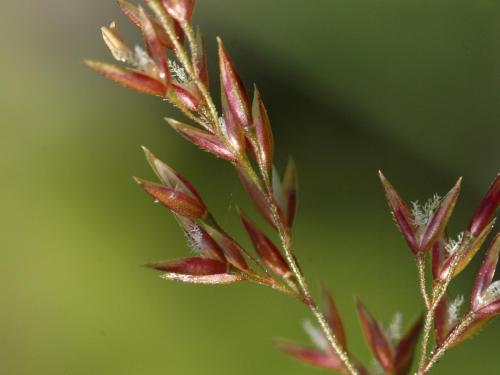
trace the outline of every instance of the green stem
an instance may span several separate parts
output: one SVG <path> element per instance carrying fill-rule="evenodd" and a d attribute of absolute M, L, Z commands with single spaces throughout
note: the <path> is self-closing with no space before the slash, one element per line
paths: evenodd
<path fill-rule="evenodd" d="M 430 339 L 431 332 L 434 321 L 435 311 L 441 299 L 445 297 L 446 293 L 451 282 L 456 269 L 469 243 L 465 242 L 457 251 L 445 277 L 444 281 L 440 281 L 434 284 L 432 290 L 432 296 L 427 309 L 426 320 L 425 320 L 421 354 L 420 358 L 418 375 L 424 375 L 432 365 L 430 367 L 426 365 L 428 344 Z M 441 353 L 439 356 L 434 362 L 443 355 L 447 348 L 443 351 L 437 350 Z M 435 349 L 431 358 L 431 359 L 435 357 Z M 452 341 L 448 346 L 452 344 Z M 457 338 L 455 337 L 453 341 Z"/>
<path fill-rule="evenodd" d="M 289 230 L 284 228 L 277 210 L 277 206 L 272 198 L 272 205 L 273 217 L 278 230 L 285 256 L 289 264 L 303 294 L 308 307 L 318 322 L 332 348 L 351 375 L 358 375 L 358 371 L 351 361 L 347 352 L 342 348 L 325 317 L 318 307 L 310 291 L 305 278 L 301 271 L 293 254 L 292 242 Z"/>
<path fill-rule="evenodd" d="M 475 317 L 473 313 L 469 313 L 469 314 L 465 316 L 461 322 L 451 333 L 446 339 L 433 353 L 431 357 L 425 365 L 423 369 L 419 374 L 424 374 L 428 373 L 431 369 L 440 359 L 447 351 L 456 341 L 461 334 L 468 328 L 470 324 L 474 321 Z"/>
<path fill-rule="evenodd" d="M 282 247 L 284 251 L 286 259 L 299 285 L 300 290 L 303 295 L 305 303 L 318 322 L 326 337 L 330 345 L 341 361 L 350 375 L 358 375 L 358 371 L 352 362 L 347 352 L 342 348 L 325 317 L 318 307 L 311 293 L 306 280 L 302 273 L 294 255 L 291 235 L 289 229 L 285 227 L 281 219 L 278 206 L 273 196 L 272 187 L 267 184 L 263 184 L 253 169 L 248 161 L 242 165 L 248 175 L 265 193 L 272 214 L 273 220 L 278 232 Z M 268 189 L 263 189 L 263 185 L 268 186 Z"/>
<path fill-rule="evenodd" d="M 424 371 L 426 359 L 427 358 L 428 346 L 429 343 L 434 320 L 434 310 L 431 308 L 429 308 L 426 315 L 425 320 L 424 327 L 423 336 L 421 348 L 419 367 L 419 375 L 423 375 L 425 373 Z"/>
<path fill-rule="evenodd" d="M 417 257 L 417 266 L 419 277 L 419 284 L 421 293 L 425 304 L 427 309 L 431 308 L 430 307 L 430 303 L 429 298 L 427 292 L 425 271 L 425 255 L 420 255 L 418 256 Z"/>

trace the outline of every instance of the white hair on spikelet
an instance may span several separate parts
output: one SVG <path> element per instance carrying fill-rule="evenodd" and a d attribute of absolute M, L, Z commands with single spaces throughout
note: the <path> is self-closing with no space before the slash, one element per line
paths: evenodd
<path fill-rule="evenodd" d="M 392 342 L 396 342 L 400 340 L 402 336 L 402 330 L 403 316 L 401 312 L 397 312 L 394 316 L 392 320 L 386 330 L 386 333 L 388 337 Z"/>
<path fill-rule="evenodd" d="M 307 333 L 311 340 L 319 349 L 323 350 L 327 350 L 331 347 L 327 339 L 322 331 L 308 320 L 304 320 L 303 323 L 303 327 L 306 333 Z"/>
<path fill-rule="evenodd" d="M 186 83 L 190 81 L 189 77 L 186 73 L 185 69 L 181 66 L 175 61 L 169 59 L 168 63 L 169 69 L 172 74 L 173 77 L 180 83 Z"/>
<path fill-rule="evenodd" d="M 448 322 L 450 326 L 455 324 L 459 319 L 460 311 L 465 299 L 463 295 L 459 295 L 449 304 L 448 309 Z"/>
<path fill-rule="evenodd" d="M 412 202 L 412 212 L 414 216 L 414 224 L 419 227 L 425 227 L 431 219 L 434 212 L 441 202 L 441 198 L 438 194 L 434 194 L 432 198 L 428 199 L 426 203 L 423 206 L 417 201 Z"/>
<path fill-rule="evenodd" d="M 482 299 L 484 304 L 485 303 L 490 303 L 498 299 L 500 299 L 500 280 L 498 280 L 489 285 L 484 294 Z"/>
<path fill-rule="evenodd" d="M 450 256 L 454 254 L 455 254 L 462 244 L 462 243 L 464 239 L 464 232 L 462 232 L 458 235 L 456 240 L 450 239 L 449 239 L 447 245 L 446 243 L 445 249 L 448 255 Z"/>

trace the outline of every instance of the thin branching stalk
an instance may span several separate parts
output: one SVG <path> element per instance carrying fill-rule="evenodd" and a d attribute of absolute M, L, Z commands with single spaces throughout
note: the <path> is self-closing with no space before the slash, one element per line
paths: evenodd
<path fill-rule="evenodd" d="M 274 223 L 277 229 L 281 244 L 287 261 L 304 297 L 303 300 L 319 324 L 325 335 L 330 346 L 342 362 L 350 375 L 358 375 L 358 371 L 347 353 L 341 347 L 336 336 L 332 331 L 324 316 L 318 307 L 309 288 L 305 277 L 301 271 L 294 254 L 292 237 L 289 230 L 285 228 L 278 212 L 279 209 L 273 196 L 272 189 L 265 189 L 266 197 L 272 213 Z M 259 183 L 259 185 L 262 189 L 262 183 L 251 167 L 250 163 L 246 162 L 243 166 L 252 179 Z"/>
<path fill-rule="evenodd" d="M 352 362 L 349 356 L 342 348 L 327 322 L 325 317 L 319 309 L 308 287 L 306 280 L 301 271 L 298 265 L 295 257 L 293 253 L 292 240 L 288 231 L 281 227 L 279 231 L 280 240 L 285 253 L 285 255 L 294 275 L 298 281 L 300 287 L 305 297 L 305 301 L 308 301 L 307 305 L 311 312 L 317 320 L 327 339 L 333 350 L 337 354 L 349 373 L 352 375 L 358 375 L 358 371 Z M 277 225 L 278 223 L 277 216 L 276 213 L 274 215 Z M 274 208 L 273 212 L 277 212 Z"/>
<path fill-rule="evenodd" d="M 450 347 L 454 345 L 456 341 L 460 336 L 471 324 L 474 321 L 475 317 L 473 313 L 468 313 L 462 320 L 451 333 L 442 345 L 441 345 L 433 351 L 431 356 L 428 361 L 421 370 L 420 374 L 424 374 L 428 373 L 431 369 L 442 357 Z"/>
<path fill-rule="evenodd" d="M 426 313 L 424 324 L 423 332 L 423 336 L 421 345 L 421 349 L 419 367 L 419 374 L 421 375 L 424 373 L 423 371 L 427 357 L 428 347 L 431 336 L 433 326 L 434 322 L 434 318 L 435 310 L 433 301 L 435 297 L 435 293 L 433 293 L 431 305 L 429 307 Z"/>
<path fill-rule="evenodd" d="M 438 305 L 441 300 L 446 294 L 454 273 L 463 253 L 468 246 L 468 242 L 464 242 L 457 251 L 454 258 L 444 282 L 433 286 L 432 297 L 427 309 L 426 317 L 424 327 L 421 355 L 419 365 L 419 374 L 424 374 L 426 366 L 428 344 L 430 339 L 432 328 L 434 324 L 435 312 Z M 458 337 L 458 335 L 454 338 Z"/>
<path fill-rule="evenodd" d="M 421 256 L 417 256 L 417 266 L 419 278 L 419 282 L 420 290 L 422 296 L 426 307 L 428 310 L 430 307 L 430 303 L 427 291 L 426 282 L 426 278 L 425 271 L 426 273 L 425 261 L 425 257 Z"/>

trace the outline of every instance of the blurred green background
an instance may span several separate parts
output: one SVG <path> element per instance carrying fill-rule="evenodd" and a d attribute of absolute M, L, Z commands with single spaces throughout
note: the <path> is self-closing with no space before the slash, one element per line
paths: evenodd
<path fill-rule="evenodd" d="M 305 341 L 300 322 L 309 315 L 302 306 L 269 290 L 246 284 L 213 289 L 168 283 L 140 265 L 152 261 L 186 255 L 185 240 L 168 212 L 152 203 L 131 179 L 131 175 L 153 178 L 138 146 L 146 145 L 193 181 L 223 224 L 247 244 L 233 210 L 236 204 L 248 207 L 235 175 L 227 165 L 190 146 L 165 125 L 161 117 L 175 113 L 161 101 L 122 89 L 87 69 L 82 62 L 87 57 L 112 60 L 100 39 L 99 27 L 113 20 L 134 40 L 139 39 L 112 1 L 4 1 L 0 18 L 2 36 L 0 84 L 0 203 L 1 295 L 0 318 L 0 373 L 8 375 L 169 374 L 314 374 L 319 372 L 294 362 L 274 349 L 272 339 L 283 337 Z M 282 168 L 288 154 L 293 154 L 300 170 L 300 206 L 296 232 L 297 254 L 316 293 L 322 281 L 332 288 L 346 323 L 351 347 L 369 366 L 371 357 L 364 344 L 354 309 L 354 296 L 360 296 L 378 318 L 388 322 L 397 310 L 404 314 L 406 328 L 422 309 L 417 289 L 414 261 L 392 222 L 375 172 L 381 168 L 408 200 L 424 200 L 435 192 L 445 193 L 459 176 L 464 176 L 463 193 L 451 226 L 456 234 L 465 224 L 500 166 L 500 3 L 495 0 L 334 0 L 199 0 L 195 20 L 207 34 L 214 68 L 214 36 L 222 35 L 248 87 L 256 81 L 268 106 L 277 139 L 277 165 Z M 480 335 L 452 352 L 437 366 L 435 374 L 499 374 L 499 320 Z M 468 294 L 483 252 L 454 285 L 454 293 Z"/>

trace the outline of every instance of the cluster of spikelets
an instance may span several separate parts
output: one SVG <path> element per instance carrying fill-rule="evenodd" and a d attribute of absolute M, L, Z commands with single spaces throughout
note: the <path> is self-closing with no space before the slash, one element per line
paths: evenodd
<path fill-rule="evenodd" d="M 283 342 L 279 344 L 282 349 L 301 361 L 314 366 L 349 374 L 371 374 L 364 366 L 349 353 L 342 322 L 331 294 L 325 291 L 324 313 L 320 311 L 309 290 L 293 252 L 291 235 L 297 200 L 297 178 L 294 163 L 290 161 L 281 180 L 273 166 L 274 142 L 269 118 L 258 90 L 255 87 L 252 104 L 222 41 L 218 39 L 219 69 L 222 107 L 220 114 L 211 96 L 205 43 L 200 31 L 194 32 L 191 23 L 195 0 L 145 0 L 150 11 L 125 1 L 119 0 L 118 4 L 124 13 L 142 32 L 146 48 L 130 47 L 119 35 L 115 23 L 102 28 L 103 37 L 115 59 L 129 66 L 125 67 L 87 60 L 88 65 L 112 80 L 142 93 L 158 96 L 180 109 L 193 125 L 186 124 L 173 119 L 165 119 L 182 136 L 205 151 L 230 162 L 235 168 L 251 201 L 276 233 L 281 243 L 281 249 L 254 223 L 239 211 L 240 218 L 252 242 L 255 252 L 255 257 L 219 226 L 197 191 L 187 180 L 144 147 L 146 158 L 160 181 L 156 183 L 135 179 L 153 199 L 168 208 L 175 216 L 196 255 L 184 259 L 162 261 L 150 265 L 166 279 L 199 284 L 229 284 L 246 280 L 271 287 L 306 304 L 318 320 L 319 328 L 308 323 L 307 328 L 318 348 Z M 500 251 L 500 236 L 495 237 L 474 284 L 468 310 L 463 316 L 459 316 L 460 298 L 450 303 L 446 293 L 451 280 L 467 266 L 492 231 L 494 222 L 490 221 L 500 202 L 500 177 L 496 178 L 465 232 L 454 241 L 446 236 L 446 227 L 458 197 L 461 181 L 442 199 L 437 196 L 422 207 L 413 202 L 413 210 L 409 208 L 382 174 L 381 179 L 395 220 L 420 266 L 421 288 L 427 310 L 426 319 L 418 318 L 404 336 L 392 334 L 376 321 L 360 301 L 356 306 L 367 342 L 378 364 L 378 372 L 396 375 L 409 374 L 419 337 L 424 332 L 419 374 L 425 374 L 446 350 L 464 340 L 500 312 L 500 283 L 493 278 Z M 429 294 L 426 288 L 425 267 L 427 254 L 432 254 L 432 289 Z M 431 355 L 427 356 L 427 340 L 433 324 L 437 346 Z"/>
<path fill-rule="evenodd" d="M 450 302 L 447 291 L 451 280 L 464 270 L 492 232 L 495 222 L 492 218 L 500 202 L 500 174 L 495 179 L 472 218 L 465 232 L 458 236 L 458 241 L 447 237 L 446 228 L 459 194 L 460 180 L 443 199 L 435 195 L 422 208 L 415 202 L 411 211 L 384 176 L 380 174 L 381 180 L 385 189 L 388 202 L 397 225 L 417 258 L 424 261 L 428 253 L 432 259 L 432 283 L 430 296 L 425 297 L 428 316 L 432 316 L 433 329 L 436 345 L 429 358 L 423 358 L 418 374 L 426 374 L 434 363 L 450 348 L 456 346 L 472 336 L 496 316 L 500 315 L 500 280 L 493 281 L 500 253 L 500 234 L 496 235 L 492 241 L 473 284 L 467 311 L 461 314 L 460 309 L 465 297 L 460 296 Z M 382 322 L 377 322 L 362 303 L 358 301 L 357 310 L 365 337 L 376 360 L 376 367 L 370 373 L 395 374 L 409 374 L 418 340 L 423 328 L 423 317 L 417 319 L 402 338 L 390 333 L 399 329 L 384 329 Z M 320 331 L 311 328 L 309 324 L 305 327 L 316 347 L 312 348 L 290 343 L 280 343 L 281 348 L 302 361 L 321 368 L 334 370 L 345 373 L 345 368 L 338 358 L 325 343 Z M 325 293 L 325 314 L 332 330 L 347 352 L 345 333 L 338 311 L 330 294 Z M 351 354 L 360 374 L 370 374 Z M 446 251 L 452 247 L 454 251 Z"/>
<path fill-rule="evenodd" d="M 87 60 L 88 65 L 114 81 L 140 92 L 161 97 L 179 108 L 196 125 L 188 125 L 172 119 L 165 120 L 184 137 L 207 152 L 231 162 L 235 167 L 250 197 L 264 217 L 277 231 L 290 232 L 295 213 L 296 197 L 296 176 L 293 161 L 289 162 L 281 182 L 272 167 L 273 151 L 273 138 L 268 115 L 257 88 L 251 105 L 242 83 L 222 42 L 218 39 L 218 47 L 222 102 L 222 114 L 218 114 L 209 92 L 209 81 L 205 45 L 200 32 L 195 36 L 190 24 L 194 1 L 146 1 L 154 16 L 149 15 L 143 8 L 124 1 L 117 2 L 125 14 L 142 32 L 146 49 L 129 47 L 117 32 L 116 24 L 102 28 L 103 38 L 117 61 L 128 63 L 128 68 Z M 240 217 L 254 245 L 258 258 L 254 257 L 220 227 L 198 193 L 188 181 L 144 147 L 147 159 L 160 180 L 158 184 L 139 179 L 135 179 L 155 200 L 170 209 L 184 231 L 197 256 L 180 260 L 159 262 L 150 266 L 163 272 L 163 278 L 195 283 L 224 284 L 248 280 L 268 285 L 301 298 L 291 270 L 282 254 L 270 239 L 240 211 Z M 191 48 L 188 55 L 185 43 Z"/>
<path fill-rule="evenodd" d="M 472 287 L 467 310 L 464 314 L 460 315 L 460 307 L 464 300 L 462 295 L 451 301 L 448 296 L 448 288 L 452 280 L 466 268 L 493 231 L 496 219 L 493 217 L 500 203 L 500 174 L 496 177 L 470 221 L 466 230 L 462 232 L 454 239 L 449 237 L 447 231 L 448 222 L 452 214 L 460 192 L 461 178 L 443 199 L 435 196 L 422 207 L 415 202 L 411 211 L 385 177 L 380 173 L 381 180 L 385 190 L 387 199 L 396 223 L 408 245 L 416 257 L 420 272 L 421 290 L 427 311 L 422 358 L 420 365 L 420 373 L 425 373 L 450 348 L 459 344 L 474 334 L 493 318 L 500 314 L 500 281 L 493 281 L 500 251 L 500 234 L 494 236 Z M 434 335 L 437 346 L 425 362 L 426 351 L 432 325 L 434 326 Z M 431 267 L 432 283 L 429 291 L 425 281 L 425 267 L 428 256 L 431 258 Z"/>

